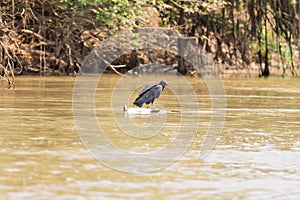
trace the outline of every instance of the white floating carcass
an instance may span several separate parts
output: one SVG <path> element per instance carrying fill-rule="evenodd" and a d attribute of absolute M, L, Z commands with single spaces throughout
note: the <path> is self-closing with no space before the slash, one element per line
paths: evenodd
<path fill-rule="evenodd" d="M 141 115 L 150 115 L 152 113 L 163 113 L 164 115 L 165 111 L 151 108 L 139 108 L 141 107 L 135 108 L 128 108 L 126 104 L 123 108 L 123 111 L 128 114 Z"/>

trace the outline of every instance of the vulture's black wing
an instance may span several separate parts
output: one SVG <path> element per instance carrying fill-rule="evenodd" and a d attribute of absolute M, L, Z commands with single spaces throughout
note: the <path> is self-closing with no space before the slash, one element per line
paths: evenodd
<path fill-rule="evenodd" d="M 158 84 L 148 84 L 146 85 L 145 85 L 139 94 L 139 95 L 135 101 L 134 104 L 140 107 L 145 103 L 148 104 L 153 103 L 154 99 L 159 97 L 164 87 Z"/>

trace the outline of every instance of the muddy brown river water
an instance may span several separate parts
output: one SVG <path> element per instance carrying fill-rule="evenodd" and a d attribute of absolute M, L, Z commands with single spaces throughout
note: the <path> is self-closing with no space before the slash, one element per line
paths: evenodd
<path fill-rule="evenodd" d="M 74 116 L 74 77 L 17 77 L 14 90 L 0 89 L 0 199 L 300 199 L 300 78 L 284 79 L 275 76 L 267 79 L 250 78 L 223 79 L 226 96 L 226 108 L 219 108 L 227 112 L 221 133 L 216 135 L 216 143 L 211 152 L 202 159 L 198 157 L 212 120 L 211 97 L 204 81 L 200 79 L 188 78 L 188 83 L 195 93 L 191 96 L 185 95 L 186 88 L 175 89 L 178 85 L 175 77 L 160 77 L 142 78 L 145 83 L 150 81 L 157 82 L 162 79 L 168 80 L 170 85 L 155 103 L 156 107 L 167 112 L 164 114 L 151 114 L 151 116 L 126 116 L 121 109 L 125 101 L 130 107 L 141 85 L 123 85 L 115 87 L 121 77 L 114 75 L 103 75 L 95 91 L 94 99 L 96 120 L 106 140 L 100 140 L 92 128 L 86 128 L 88 141 L 84 141 L 84 127 L 73 118 L 89 121 L 89 111 L 83 109 Z M 177 142 L 173 150 L 170 146 L 176 139 L 176 135 L 182 130 L 196 134 L 192 137 L 185 135 L 181 136 L 181 142 Z M 154 160 L 147 160 L 147 156 L 168 148 L 167 154 L 158 153 Z M 148 173 L 133 173 L 137 170 L 147 169 L 154 165 L 155 171 Z M 132 155 L 147 155 L 142 158 L 125 159 L 128 152 Z M 96 148 L 110 150 L 109 158 L 104 156 Z M 171 160 L 169 152 L 174 152 L 180 148 L 178 157 Z M 122 92 L 132 90 L 130 96 L 125 98 Z M 0 82 L 0 86 L 4 89 L 4 83 Z M 112 146 L 106 145 L 106 141 L 110 142 Z M 86 99 L 80 99 L 83 105 Z M 135 124 L 137 132 L 133 126 L 127 124 Z M 166 164 L 161 168 L 160 163 Z M 89 145 L 94 145 L 95 149 Z"/>

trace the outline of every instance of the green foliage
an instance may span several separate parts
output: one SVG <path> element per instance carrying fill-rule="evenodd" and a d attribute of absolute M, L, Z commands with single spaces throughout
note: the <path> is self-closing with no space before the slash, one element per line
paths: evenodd
<path fill-rule="evenodd" d="M 190 1 L 184 1 L 162 0 L 156 0 L 156 6 L 160 12 L 160 16 L 163 24 L 174 25 L 178 25 L 179 20 L 180 16 L 179 13 L 181 9 L 184 12 L 186 16 L 193 15 L 198 15 L 204 16 L 219 10 L 223 7 L 229 3 L 227 1 L 222 0 Z"/>
<path fill-rule="evenodd" d="M 143 18 L 147 13 L 143 11 L 143 7 L 154 1 L 146 0 L 137 0 L 133 1 L 129 0 L 61 0 L 60 3 L 65 7 L 72 7 L 76 12 L 80 12 L 87 9 L 91 11 L 91 17 L 95 25 L 106 26 L 110 29 L 117 30 L 121 27 L 133 28 L 136 26 L 140 26 Z"/>
<path fill-rule="evenodd" d="M 271 29 L 266 33 L 265 30 L 265 26 L 261 24 L 261 30 L 262 30 L 259 36 L 261 38 L 261 42 L 260 45 L 254 40 L 250 43 L 250 47 L 251 51 L 255 54 L 255 59 L 258 63 L 258 56 L 257 52 L 260 50 L 262 54 L 263 57 L 268 56 L 269 60 L 273 54 L 277 54 L 282 57 L 285 66 L 282 66 L 282 63 L 278 63 L 278 68 L 282 68 L 287 66 L 291 66 L 292 62 L 292 59 L 290 51 L 288 45 L 287 45 L 283 36 L 277 35 L 273 29 Z M 266 34 L 268 39 L 267 44 L 269 53 L 266 56 L 266 42 L 265 37 L 266 39 Z M 280 51 L 279 50 L 279 46 L 281 49 L 280 48 L 282 55 L 279 55 Z"/>
<path fill-rule="evenodd" d="M 291 66 L 292 62 L 292 59 L 290 51 L 287 45 L 284 45 L 282 48 L 282 52 L 283 56 L 282 54 L 285 63 L 287 67 L 288 66 Z"/>

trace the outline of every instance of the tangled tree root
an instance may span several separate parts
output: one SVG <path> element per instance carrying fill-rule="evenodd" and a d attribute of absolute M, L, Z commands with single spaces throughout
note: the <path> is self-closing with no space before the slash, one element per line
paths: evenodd
<path fill-rule="evenodd" d="M 82 14 L 84 10 L 80 13 L 75 12 L 71 7 L 67 7 L 60 5 L 56 0 L 44 1 L 7 0 L 0 3 L 0 76 L 8 82 L 9 87 L 13 86 L 14 75 L 23 74 L 56 75 L 61 74 L 66 75 L 75 74 L 80 70 L 80 66 L 85 56 L 107 36 L 107 30 L 103 30 L 97 29 L 90 19 Z"/>

